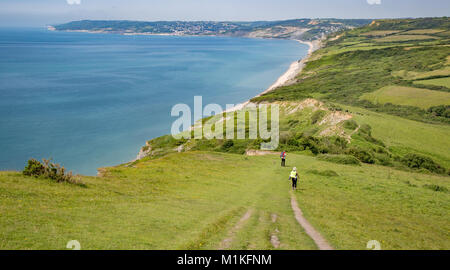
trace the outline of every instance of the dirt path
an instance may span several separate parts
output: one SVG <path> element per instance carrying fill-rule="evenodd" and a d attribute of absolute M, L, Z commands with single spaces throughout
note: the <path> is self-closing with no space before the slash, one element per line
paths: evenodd
<path fill-rule="evenodd" d="M 316 244 L 319 249 L 322 250 L 333 250 L 333 249 L 323 237 L 314 228 L 304 217 L 301 210 L 298 205 L 294 195 L 291 192 L 291 205 L 295 215 L 295 217 L 299 224 L 303 227 L 305 231 L 313 240 Z"/>
<path fill-rule="evenodd" d="M 271 235 L 271 239 L 270 241 L 273 247 L 275 248 L 279 248 L 281 244 L 281 243 L 277 235 L 279 232 L 278 227 Z M 271 217 L 272 222 L 275 223 L 277 221 L 277 217 L 279 217 L 275 214 L 272 214 Z"/>
<path fill-rule="evenodd" d="M 233 240 L 235 234 L 242 228 L 245 223 L 251 216 L 253 212 L 252 208 L 251 210 L 250 208 L 241 218 L 230 231 L 227 238 L 224 239 L 221 243 L 219 247 L 219 250 L 222 250 L 229 249 Z"/>

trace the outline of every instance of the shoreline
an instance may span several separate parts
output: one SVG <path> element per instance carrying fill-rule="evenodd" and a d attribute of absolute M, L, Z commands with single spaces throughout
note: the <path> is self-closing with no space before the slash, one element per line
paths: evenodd
<path fill-rule="evenodd" d="M 280 87 L 286 85 L 290 83 L 294 80 L 297 75 L 301 73 L 307 62 L 312 55 L 315 51 L 321 48 L 322 44 L 321 40 L 319 38 L 318 40 L 310 41 L 294 40 L 302 44 L 305 44 L 309 46 L 308 53 L 305 57 L 299 60 L 292 62 L 287 71 L 280 76 L 271 86 L 259 94 L 254 97 L 259 97 Z M 252 101 L 250 99 L 242 103 L 238 104 L 231 108 L 227 110 L 222 111 L 222 115 L 224 112 L 225 114 L 239 110 L 244 108 Z M 151 148 L 148 150 L 143 150 L 143 147 L 141 147 L 135 159 L 129 162 L 133 162 L 141 159 L 146 156 Z M 197 121 L 190 127 L 191 132 L 195 128 Z M 177 151 L 179 152 L 183 149 L 178 146 Z M 149 146 L 147 142 L 146 141 L 146 146 Z"/>
<path fill-rule="evenodd" d="M 304 57 L 291 63 L 288 69 L 273 83 L 266 89 L 252 98 L 244 102 L 238 104 L 231 108 L 227 110 L 222 111 L 222 113 L 227 113 L 236 111 L 244 108 L 251 103 L 251 99 L 259 97 L 276 89 L 283 86 L 293 83 L 297 75 L 301 73 L 305 66 L 307 62 L 315 51 L 321 48 L 322 44 L 321 39 L 317 39 L 313 41 L 306 41 L 295 39 L 290 39 L 302 44 L 308 45 L 309 46 L 307 55 Z M 191 35 L 169 34 L 153 34 L 131 33 L 116 33 L 123 35 L 137 35 L 160 36 L 189 36 Z M 110 34 L 108 32 L 100 31 L 78 30 L 73 30 L 64 32 L 76 32 L 96 34 Z M 133 162 L 140 159 L 145 156 L 146 153 L 141 146 L 138 156 L 130 162 Z M 48 27 L 47 30 L 52 31 L 57 31 L 52 27 Z M 194 124 L 191 129 L 196 125 Z M 98 173 L 100 172 L 98 169 Z"/>
<path fill-rule="evenodd" d="M 287 71 L 280 76 L 274 83 L 262 92 L 250 99 L 242 103 L 236 105 L 232 108 L 222 111 L 225 113 L 236 111 L 242 109 L 250 103 L 253 98 L 259 97 L 276 89 L 282 86 L 287 85 L 293 81 L 297 75 L 301 73 L 307 62 L 313 53 L 321 47 L 321 41 L 319 40 L 310 41 L 294 40 L 302 44 L 309 45 L 308 53 L 305 57 L 299 60 L 292 62 Z"/>

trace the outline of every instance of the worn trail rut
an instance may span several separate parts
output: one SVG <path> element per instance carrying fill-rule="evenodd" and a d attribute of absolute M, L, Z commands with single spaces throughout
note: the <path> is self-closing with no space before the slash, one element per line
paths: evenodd
<path fill-rule="evenodd" d="M 251 216 L 253 212 L 252 208 L 251 210 L 250 208 L 241 218 L 235 225 L 229 233 L 227 238 L 224 239 L 221 243 L 219 249 L 221 250 L 228 249 L 230 248 L 235 234 L 243 227 L 245 223 Z"/>
<path fill-rule="evenodd" d="M 329 243 L 321 236 L 319 232 L 317 232 L 311 224 L 307 221 L 298 205 L 297 201 L 294 196 L 291 192 L 291 205 L 295 215 L 295 217 L 298 223 L 303 227 L 305 231 L 313 240 L 316 244 L 319 249 L 322 250 L 333 250 L 333 249 Z"/>

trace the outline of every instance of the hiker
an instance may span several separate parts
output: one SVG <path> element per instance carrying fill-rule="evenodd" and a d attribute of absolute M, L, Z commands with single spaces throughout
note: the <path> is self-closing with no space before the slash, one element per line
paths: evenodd
<path fill-rule="evenodd" d="M 297 184 L 298 176 L 299 176 L 297 172 L 297 168 L 295 167 L 294 167 L 290 174 L 289 180 L 292 180 L 292 189 L 295 190 L 297 189 Z"/>
<path fill-rule="evenodd" d="M 286 153 L 284 150 L 283 153 L 282 151 L 280 155 L 281 161 L 281 166 L 284 167 L 285 167 Z"/>

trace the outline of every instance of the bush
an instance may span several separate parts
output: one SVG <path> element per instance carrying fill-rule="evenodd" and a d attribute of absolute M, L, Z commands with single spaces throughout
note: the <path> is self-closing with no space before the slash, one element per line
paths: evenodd
<path fill-rule="evenodd" d="M 314 124 L 318 122 L 325 116 L 326 112 L 327 111 L 321 110 L 317 110 L 319 111 L 314 112 L 311 118 L 311 123 Z"/>
<path fill-rule="evenodd" d="M 34 159 L 31 159 L 29 160 L 27 165 L 23 171 L 23 174 L 27 176 L 39 176 L 44 174 L 45 173 L 45 169 L 41 162 L 38 161 Z"/>
<path fill-rule="evenodd" d="M 27 166 L 23 169 L 23 174 L 28 176 L 41 177 L 49 178 L 58 182 L 65 182 L 78 185 L 85 186 L 85 184 L 78 178 L 80 177 L 75 176 L 70 172 L 66 173 L 66 169 L 58 164 L 53 163 L 49 160 L 43 159 L 43 163 L 40 162 L 34 159 L 29 159 Z"/>
<path fill-rule="evenodd" d="M 279 140 L 281 144 L 288 144 L 289 141 L 294 138 L 293 133 L 289 131 L 284 131 L 280 132 L 280 138 Z"/>
<path fill-rule="evenodd" d="M 441 106 L 436 106 L 429 108 L 427 112 L 432 114 L 435 116 L 441 117 L 450 118 L 450 105 L 439 105 Z"/>
<path fill-rule="evenodd" d="M 358 147 L 353 147 L 349 149 L 348 153 L 351 155 L 355 157 L 359 160 L 364 163 L 372 164 L 375 163 L 375 160 L 372 153 L 366 150 L 362 149 Z"/>
<path fill-rule="evenodd" d="M 368 142 L 379 145 L 380 146 L 385 147 L 385 145 L 382 141 L 372 137 L 370 133 L 371 133 L 369 129 L 369 133 L 361 132 L 363 131 L 358 132 L 358 135 L 363 139 Z"/>
<path fill-rule="evenodd" d="M 370 125 L 366 124 L 362 124 L 360 127 L 360 131 L 363 133 L 367 134 L 367 135 L 371 136 L 371 131 L 372 129 Z"/>
<path fill-rule="evenodd" d="M 388 155 L 377 153 L 376 153 L 374 154 L 376 161 L 376 163 L 385 166 L 392 166 L 392 162 Z"/>
<path fill-rule="evenodd" d="M 344 121 L 343 127 L 350 130 L 355 130 L 358 126 L 357 122 L 351 119 L 349 120 Z"/>
<path fill-rule="evenodd" d="M 226 150 L 234 146 L 234 144 L 233 140 L 226 140 L 222 146 L 222 149 L 225 150 Z"/>
<path fill-rule="evenodd" d="M 345 155 L 322 155 L 318 156 L 319 159 L 324 161 L 331 162 L 339 164 L 354 165 L 360 165 L 360 161 L 354 157 L 353 156 Z"/>
<path fill-rule="evenodd" d="M 404 156 L 400 161 L 408 167 L 414 169 L 425 169 L 431 172 L 441 174 L 445 174 L 446 170 L 429 157 L 424 156 L 413 153 L 409 153 Z"/>

